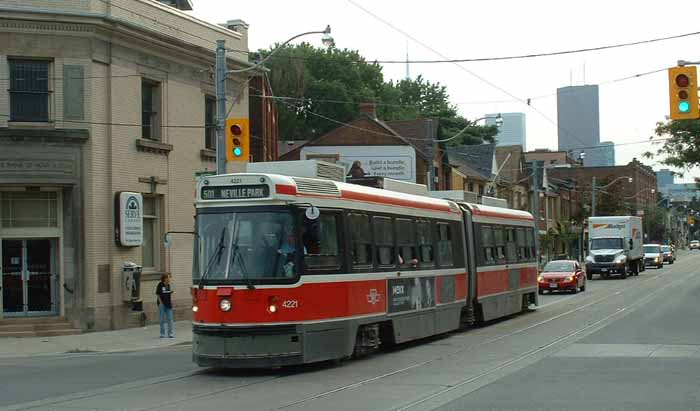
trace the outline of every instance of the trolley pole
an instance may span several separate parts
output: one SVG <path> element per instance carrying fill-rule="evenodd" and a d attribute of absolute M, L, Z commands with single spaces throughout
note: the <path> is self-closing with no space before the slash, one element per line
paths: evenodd
<path fill-rule="evenodd" d="M 595 216 L 596 208 L 596 178 L 594 175 L 592 178 L 592 199 L 591 212 L 591 216 Z"/>
<path fill-rule="evenodd" d="M 434 191 L 434 159 L 435 155 L 434 146 L 435 143 L 432 136 L 432 130 L 433 128 L 432 119 L 426 119 L 425 124 L 426 140 L 429 142 L 428 147 L 428 153 L 426 153 L 428 157 L 428 164 L 426 178 L 427 176 L 427 187 L 429 191 Z"/>
<path fill-rule="evenodd" d="M 227 72 L 226 55 L 225 40 L 217 40 L 215 75 L 216 98 L 217 112 L 216 141 L 216 162 L 217 174 L 226 174 L 225 132 L 226 102 L 226 78 Z"/>
<path fill-rule="evenodd" d="M 540 204 L 539 199 L 540 189 L 539 185 L 541 180 L 540 176 L 542 171 L 540 164 L 544 166 L 544 161 L 533 161 L 533 174 L 532 172 L 533 181 L 532 185 L 533 189 L 533 199 L 532 203 L 533 207 L 533 212 L 535 220 L 535 226 L 534 241 L 538 259 L 537 264 L 539 269 L 540 263 L 540 258 L 539 254 L 540 250 L 539 237 L 540 213 Z"/>

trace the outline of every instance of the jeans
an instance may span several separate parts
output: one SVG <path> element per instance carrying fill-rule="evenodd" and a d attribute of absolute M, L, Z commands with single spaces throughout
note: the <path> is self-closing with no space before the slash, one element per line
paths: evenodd
<path fill-rule="evenodd" d="M 172 308 L 168 308 L 163 304 L 159 304 L 160 320 L 160 337 L 165 337 L 165 323 L 167 322 L 168 333 L 168 337 L 173 337 L 173 312 Z"/>

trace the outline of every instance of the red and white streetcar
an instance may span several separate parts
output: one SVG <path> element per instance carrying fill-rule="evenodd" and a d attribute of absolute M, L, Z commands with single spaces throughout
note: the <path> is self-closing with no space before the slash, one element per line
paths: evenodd
<path fill-rule="evenodd" d="M 382 344 L 400 343 L 456 330 L 461 324 L 489 320 L 514 314 L 537 302 L 537 274 L 533 216 L 521 211 L 451 201 L 335 181 L 260 173 L 207 176 L 198 181 L 196 195 L 196 240 L 193 279 L 193 361 L 202 366 L 249 368 L 283 366 L 344 358 L 374 350 Z"/>

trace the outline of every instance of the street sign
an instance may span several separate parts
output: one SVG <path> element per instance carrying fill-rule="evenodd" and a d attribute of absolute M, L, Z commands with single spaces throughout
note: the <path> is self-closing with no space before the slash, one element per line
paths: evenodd
<path fill-rule="evenodd" d="M 644 216 L 645 214 L 644 210 L 637 210 L 637 216 Z"/>

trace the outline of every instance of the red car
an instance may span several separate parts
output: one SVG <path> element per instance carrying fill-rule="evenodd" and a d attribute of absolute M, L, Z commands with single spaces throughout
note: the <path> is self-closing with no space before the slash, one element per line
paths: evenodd
<path fill-rule="evenodd" d="M 551 261 L 545 265 L 538 278 L 538 290 L 540 295 L 547 291 L 562 291 L 560 290 L 570 291 L 575 294 L 579 291 L 585 291 L 586 285 L 586 276 L 584 271 L 578 261 L 572 260 L 558 260 Z"/>

